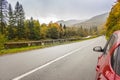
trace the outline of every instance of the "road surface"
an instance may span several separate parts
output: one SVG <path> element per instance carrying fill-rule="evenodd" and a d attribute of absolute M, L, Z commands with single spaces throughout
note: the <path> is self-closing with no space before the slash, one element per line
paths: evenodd
<path fill-rule="evenodd" d="M 11 55 L 0 56 L 0 80 L 94 80 L 95 78 L 95 68 L 97 61 L 97 57 L 101 54 L 92 51 L 93 47 L 98 46 L 104 46 L 106 42 L 105 38 L 103 36 L 93 39 L 80 42 L 73 43 L 69 44 L 56 46 L 42 49 L 34 50 L 20 53 Z"/>

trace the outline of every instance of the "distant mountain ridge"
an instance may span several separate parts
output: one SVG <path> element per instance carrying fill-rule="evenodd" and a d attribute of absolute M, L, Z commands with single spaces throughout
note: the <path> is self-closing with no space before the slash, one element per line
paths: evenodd
<path fill-rule="evenodd" d="M 82 27 L 86 28 L 93 27 L 97 27 L 102 25 L 105 24 L 106 21 L 109 14 L 107 13 L 103 13 L 105 14 L 98 15 L 89 19 L 89 20 L 79 23 L 73 25 L 73 26 L 78 27 Z"/>
<path fill-rule="evenodd" d="M 61 20 L 56 22 L 56 23 L 68 26 L 71 26 L 78 23 L 83 22 L 83 20 L 78 20 L 72 19 L 74 20 L 66 20 L 68 21 Z"/>
<path fill-rule="evenodd" d="M 76 19 L 64 21 L 64 20 L 57 21 L 58 24 L 67 25 L 65 26 L 72 27 L 70 26 L 74 27 L 72 26 L 77 27 L 81 27 L 81 26 L 85 28 L 93 27 L 97 27 L 102 25 L 105 24 L 106 21 L 109 14 L 107 13 L 103 13 L 105 14 L 98 15 L 91 18 L 87 20 L 74 20 Z"/>

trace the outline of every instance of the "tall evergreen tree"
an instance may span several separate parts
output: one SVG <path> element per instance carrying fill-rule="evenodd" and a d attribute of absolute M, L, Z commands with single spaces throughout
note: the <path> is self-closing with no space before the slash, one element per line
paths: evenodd
<path fill-rule="evenodd" d="M 62 23 L 60 23 L 60 27 L 62 27 Z"/>
<path fill-rule="evenodd" d="M 24 37 L 24 32 L 25 34 L 24 29 L 24 25 L 25 15 L 24 10 L 22 6 L 19 2 L 17 2 L 15 8 L 15 16 L 17 29 L 17 33 L 18 39 L 23 39 Z"/>
<path fill-rule="evenodd" d="M 16 21 L 15 25 L 18 26 L 19 18 L 20 15 L 19 12 L 20 5 L 18 1 L 15 6 L 14 17 L 15 17 L 15 21 Z"/>
<path fill-rule="evenodd" d="M 9 21 L 8 30 L 8 39 L 10 40 L 14 38 L 14 33 L 13 29 L 14 23 L 13 10 L 11 4 L 9 4 L 8 12 L 8 16 L 9 20 L 7 21 Z"/>
<path fill-rule="evenodd" d="M 66 25 L 64 24 L 63 28 L 66 29 Z"/>
<path fill-rule="evenodd" d="M 14 24 L 14 19 L 13 10 L 11 4 L 9 4 L 8 12 L 8 16 L 9 20 L 8 19 L 9 25 L 13 26 Z"/>
<path fill-rule="evenodd" d="M 66 38 L 66 27 L 65 23 L 63 27 L 64 31 L 64 35 Z"/>
<path fill-rule="evenodd" d="M 64 34 L 63 31 L 63 27 L 61 22 L 59 26 L 60 26 L 60 38 L 62 38 Z"/>
<path fill-rule="evenodd" d="M 29 39 L 32 40 L 34 39 L 34 34 L 35 36 L 34 29 L 34 22 L 32 16 L 29 22 L 29 28 L 30 32 Z"/>
<path fill-rule="evenodd" d="M 34 30 L 35 36 L 35 40 L 40 40 L 40 24 L 38 20 L 34 20 Z"/>
<path fill-rule="evenodd" d="M 0 0 L 0 33 L 4 34 L 5 25 L 7 24 L 7 20 L 8 12 L 8 4 L 7 0 Z"/>

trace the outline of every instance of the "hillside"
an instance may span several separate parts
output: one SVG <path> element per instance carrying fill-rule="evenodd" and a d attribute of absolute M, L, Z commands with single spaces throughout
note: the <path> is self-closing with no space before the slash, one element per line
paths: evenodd
<path fill-rule="evenodd" d="M 104 24 L 105 23 L 108 16 L 108 13 L 103 13 L 105 14 L 98 15 L 94 17 L 93 17 L 90 19 L 81 23 L 78 23 L 73 26 L 77 27 L 81 27 L 81 26 L 86 28 L 93 27 L 97 27 Z"/>
<path fill-rule="evenodd" d="M 63 20 L 59 20 L 61 21 L 57 21 L 56 23 L 68 26 L 71 26 L 78 23 L 82 22 L 84 20 L 69 20 L 65 21 Z"/>

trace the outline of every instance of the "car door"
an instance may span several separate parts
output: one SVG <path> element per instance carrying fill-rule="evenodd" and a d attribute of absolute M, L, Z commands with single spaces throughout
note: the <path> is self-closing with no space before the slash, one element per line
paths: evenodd
<path fill-rule="evenodd" d="M 109 53 L 111 48 L 115 41 L 115 35 L 112 35 L 108 41 L 107 42 L 104 48 L 103 53 L 99 58 L 98 56 L 98 63 L 96 69 L 96 70 L 98 73 L 98 78 L 99 76 L 102 72 L 102 70 L 105 66 L 108 61 L 107 58 L 108 60 L 107 56 Z"/>

